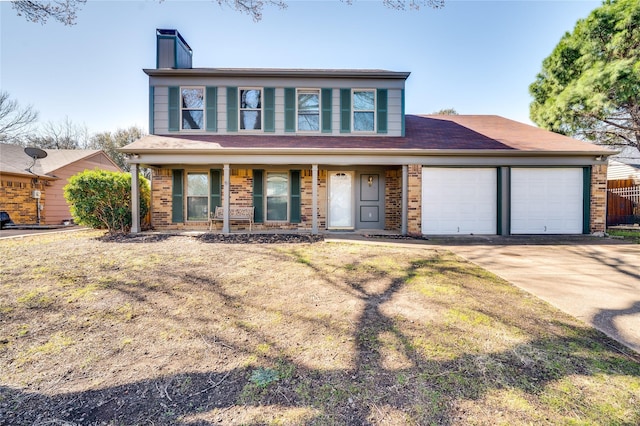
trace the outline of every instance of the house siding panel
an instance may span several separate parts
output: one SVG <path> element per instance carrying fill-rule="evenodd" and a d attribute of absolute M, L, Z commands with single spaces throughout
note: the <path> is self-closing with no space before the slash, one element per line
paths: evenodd
<path fill-rule="evenodd" d="M 216 128 L 211 128 L 211 131 L 202 131 L 201 134 L 229 134 L 227 127 L 227 87 L 240 87 L 244 86 L 259 87 L 275 87 L 275 132 L 268 134 L 285 135 L 291 135 L 295 133 L 285 131 L 284 121 L 285 87 L 331 89 L 332 93 L 331 102 L 331 132 L 318 132 L 319 135 L 332 136 L 357 136 L 353 134 L 340 132 L 340 95 L 339 88 L 348 89 L 353 81 L 341 81 L 321 79 L 302 79 L 298 81 L 257 79 L 259 80 L 235 79 L 230 80 L 194 78 L 190 79 L 184 78 L 168 79 L 164 78 L 161 85 L 154 78 L 153 95 L 153 107 L 150 112 L 153 116 L 153 134 L 169 134 L 169 86 L 176 87 L 191 85 L 192 86 L 213 87 L 217 88 L 217 119 Z M 387 133 L 377 135 L 378 137 L 401 136 L 402 128 L 402 88 L 388 88 L 388 98 L 388 125 Z M 370 87 L 381 88 L 387 88 L 383 86 L 375 86 L 374 81 Z M 194 134 L 193 130 L 183 133 Z M 283 83 L 280 86 L 273 83 Z M 377 81 L 381 84 L 385 81 Z"/>

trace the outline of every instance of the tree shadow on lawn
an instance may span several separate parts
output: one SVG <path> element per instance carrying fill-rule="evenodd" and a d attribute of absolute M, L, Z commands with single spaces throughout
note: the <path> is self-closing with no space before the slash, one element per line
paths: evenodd
<path fill-rule="evenodd" d="M 518 344 L 501 351 L 461 350 L 461 355 L 428 356 L 403 330 L 409 320 L 394 318 L 384 312 L 382 306 L 401 290 L 424 262 L 413 262 L 403 277 L 389 279 L 381 291 L 369 291 L 362 282 L 346 283 L 329 276 L 324 269 L 309 262 L 305 263 L 324 277 L 324 282 L 356 296 L 364 304 L 355 326 L 353 365 L 348 369 L 312 369 L 283 354 L 263 358 L 266 368 L 249 366 L 220 371 L 186 372 L 97 389 L 57 394 L 34 393 L 0 385 L 0 424 L 122 424 L 203 425 L 235 422 L 234 414 L 243 417 L 239 422 L 250 425 L 264 424 L 264 416 L 257 420 L 242 412 L 252 408 L 273 409 L 275 418 L 290 408 L 303 410 L 291 423 L 365 425 L 383 421 L 448 425 L 464 420 L 465 412 L 460 412 L 459 403 L 478 400 L 495 391 L 512 390 L 536 398 L 556 381 L 572 376 L 623 376 L 640 377 L 640 356 L 625 355 L 621 346 L 595 330 L 559 321 L 552 325 L 560 331 L 545 333 L 532 341 Z M 381 340 L 385 335 L 397 342 L 397 349 L 405 358 L 402 368 L 389 368 L 385 363 Z M 220 341 L 221 345 L 231 354 L 251 351 L 232 342 Z M 640 409 L 628 413 L 627 424 L 640 423 Z M 508 322 L 509 318 L 495 311 L 486 311 L 498 321 Z M 276 347 L 283 345 L 261 334 L 256 337 Z M 207 277 L 190 276 L 194 282 L 206 283 Z M 532 422 L 531 417 L 525 417 L 522 422 Z M 232 301 L 234 296 L 220 294 Z M 372 269 L 372 275 L 384 273 Z"/>

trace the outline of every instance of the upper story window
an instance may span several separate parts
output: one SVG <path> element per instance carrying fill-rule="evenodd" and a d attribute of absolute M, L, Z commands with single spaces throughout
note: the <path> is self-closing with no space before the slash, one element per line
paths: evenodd
<path fill-rule="evenodd" d="M 311 132 L 320 130 L 320 95 L 319 90 L 298 90 L 297 95 L 297 121 L 298 131 L 307 131 Z"/>
<path fill-rule="evenodd" d="M 181 88 L 181 117 L 182 129 L 187 130 L 200 129 L 204 129 L 204 88 L 189 87 Z"/>
<path fill-rule="evenodd" d="M 376 94 L 375 90 L 365 90 L 357 89 L 353 91 L 353 131 L 370 132 L 375 131 L 375 100 Z"/>
<path fill-rule="evenodd" d="M 245 130 L 262 130 L 262 89 L 240 89 L 240 108 L 239 112 L 240 120 L 240 129 Z"/>

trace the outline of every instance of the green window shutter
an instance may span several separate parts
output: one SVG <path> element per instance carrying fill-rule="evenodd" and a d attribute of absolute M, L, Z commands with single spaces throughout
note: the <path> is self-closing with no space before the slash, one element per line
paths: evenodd
<path fill-rule="evenodd" d="M 377 97 L 376 95 L 377 102 L 376 106 L 377 110 L 376 112 L 377 118 L 377 133 L 381 133 L 386 134 L 388 130 L 388 93 L 387 89 L 377 89 Z"/>
<path fill-rule="evenodd" d="M 149 134 L 154 134 L 154 130 L 155 110 L 154 106 L 155 104 L 155 87 L 150 85 L 149 90 Z"/>
<path fill-rule="evenodd" d="M 172 86 L 168 88 L 169 92 L 168 95 L 169 127 L 169 131 L 180 131 L 180 104 L 179 87 Z"/>
<path fill-rule="evenodd" d="M 264 87 L 264 100 L 263 104 L 264 120 L 264 132 L 275 132 L 275 88 L 268 88 Z"/>
<path fill-rule="evenodd" d="M 285 88 L 284 104 L 285 114 L 284 120 L 285 124 L 285 132 L 295 132 L 296 128 L 296 119 L 295 115 L 296 111 L 296 92 L 295 88 Z"/>
<path fill-rule="evenodd" d="M 351 89 L 340 89 L 340 133 L 351 133 Z"/>
<path fill-rule="evenodd" d="M 221 192 L 222 194 L 222 171 L 218 169 L 210 169 L 210 213 L 214 213 L 216 208 L 222 205 Z"/>
<path fill-rule="evenodd" d="M 217 132 L 217 87 L 206 87 L 206 131 Z"/>
<path fill-rule="evenodd" d="M 172 223 L 179 223 L 184 221 L 184 215 L 183 186 L 183 179 L 184 171 L 180 169 L 176 169 L 172 171 L 173 173 L 172 198 Z"/>
<path fill-rule="evenodd" d="M 264 170 L 253 169 L 253 196 L 254 218 L 254 223 L 264 223 L 264 203 L 263 192 L 264 182 L 263 178 Z"/>
<path fill-rule="evenodd" d="M 301 174 L 300 170 L 291 170 L 290 175 L 290 179 L 291 181 L 290 186 L 291 190 L 290 199 L 290 223 L 301 223 Z"/>
<path fill-rule="evenodd" d="M 590 229 L 590 223 L 591 201 L 591 167 L 583 167 L 583 234 L 589 234 L 591 230 Z"/>
<path fill-rule="evenodd" d="M 238 87 L 227 87 L 227 132 L 238 132 Z"/>
<path fill-rule="evenodd" d="M 322 89 L 321 94 L 322 113 L 321 114 L 321 128 L 323 133 L 332 133 L 332 89 Z"/>

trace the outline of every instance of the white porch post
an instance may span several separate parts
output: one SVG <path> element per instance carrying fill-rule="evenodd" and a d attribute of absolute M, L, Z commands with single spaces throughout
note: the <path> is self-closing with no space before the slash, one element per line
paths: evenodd
<path fill-rule="evenodd" d="M 402 178 L 401 201 L 401 235 L 407 235 L 408 229 L 408 165 L 402 165 Z"/>
<path fill-rule="evenodd" d="M 131 205 L 132 223 L 130 233 L 140 233 L 140 193 L 139 189 L 138 168 L 138 164 L 132 163 L 130 168 L 131 178 Z"/>
<path fill-rule="evenodd" d="M 230 232 L 230 225 L 229 221 L 230 211 L 230 168 L 229 164 L 224 164 L 223 169 L 223 189 L 224 193 L 223 212 L 223 223 L 222 232 L 226 234 Z"/>
<path fill-rule="evenodd" d="M 312 168 L 312 234 L 318 234 L 318 220 L 317 216 L 318 204 L 318 165 L 313 163 Z"/>

